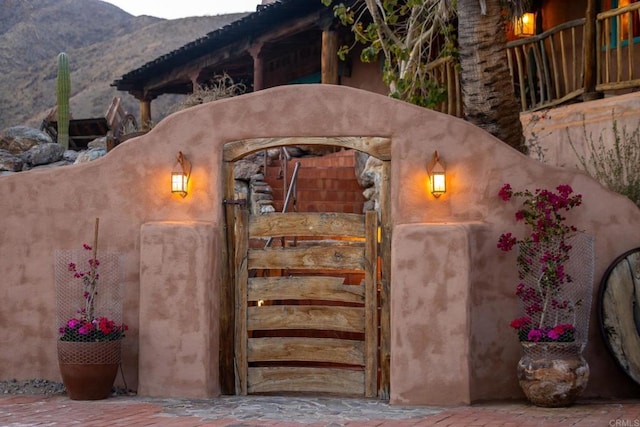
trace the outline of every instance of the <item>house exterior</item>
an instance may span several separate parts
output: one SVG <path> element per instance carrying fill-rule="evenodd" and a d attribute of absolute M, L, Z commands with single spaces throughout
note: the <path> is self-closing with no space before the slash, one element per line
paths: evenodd
<path fill-rule="evenodd" d="M 0 330 L 0 355 L 0 379 L 60 378 L 56 361 L 56 303 L 54 261 L 56 249 L 76 249 L 92 238 L 95 217 L 100 217 L 99 250 L 122 253 L 124 322 L 130 326 L 123 344 L 123 371 L 128 385 L 142 396 L 212 398 L 221 394 L 221 330 L 228 317 L 223 316 L 229 234 L 227 199 L 234 196 L 228 173 L 234 161 L 256 147 L 302 141 L 329 144 L 347 140 L 363 141 L 359 147 L 381 158 L 388 172 L 388 216 L 384 222 L 380 245 L 390 247 L 388 263 L 390 320 L 389 402 L 400 405 L 450 405 L 497 399 L 523 398 L 515 374 L 521 348 L 509 322 L 518 315 L 516 254 L 501 252 L 495 244 L 503 231 L 525 232 L 513 222 L 517 203 L 506 204 L 496 195 L 506 181 L 516 189 L 552 188 L 566 183 L 583 196 L 583 205 L 571 212 L 570 222 L 595 237 L 594 300 L 585 357 L 592 368 L 586 398 L 616 398 L 637 396 L 639 386 L 626 376 L 607 351 L 597 320 L 598 281 L 618 256 L 640 245 L 640 213 L 633 203 L 577 171 L 545 165 L 514 150 L 482 130 L 462 120 L 367 91 L 332 85 L 281 86 L 195 107 L 169 116 L 145 135 L 125 141 L 100 160 L 80 165 L 22 172 L 0 178 L 0 199 L 13 201 L 0 207 L 0 270 L 2 274 L 0 316 L 5 327 Z M 427 189 L 428 163 L 436 150 L 446 166 L 448 192 L 436 199 Z M 178 151 L 191 161 L 192 169 L 187 197 L 171 193 L 171 176 Z M 384 149 L 376 151 L 365 145 L 372 141 L 384 142 Z"/>
<path fill-rule="evenodd" d="M 332 9 L 326 7 L 319 1 L 285 0 L 259 6 L 256 12 L 125 74 L 112 84 L 119 90 L 127 91 L 140 101 L 141 124 L 151 121 L 151 101 L 165 93 L 190 94 L 195 86 L 205 84 L 215 76 L 226 73 L 237 83 L 243 83 L 252 91 L 288 84 L 303 83 L 318 83 L 339 84 L 371 91 L 377 93 L 386 93 L 378 64 L 363 64 L 359 60 L 339 61 L 335 53 L 350 31 L 342 27 L 333 16 Z"/>
<path fill-rule="evenodd" d="M 505 26 L 508 35 L 507 56 L 513 79 L 514 93 L 520 101 L 525 138 L 533 156 L 552 164 L 577 167 L 576 153 L 569 148 L 568 134 L 578 141 L 578 155 L 589 155 L 582 145 L 584 124 L 588 133 L 611 135 L 611 117 L 617 110 L 623 125 L 635 126 L 635 115 L 629 113 L 637 101 L 634 93 L 640 85 L 640 59 L 638 14 L 640 4 L 632 0 L 605 0 L 598 9 L 595 0 L 579 0 L 569 3 L 551 0 L 532 1 L 530 33 L 517 35 L 518 25 L 510 23 Z M 227 73 L 236 81 L 244 83 L 253 91 L 284 84 L 307 83 L 341 84 L 383 94 L 389 93 L 382 82 L 379 64 L 363 64 L 357 51 L 344 63 L 334 56 L 338 46 L 350 41 L 350 32 L 333 18 L 331 9 L 316 1 L 284 0 L 265 2 L 252 14 L 124 75 L 112 84 L 120 90 L 127 91 L 141 101 L 141 124 L 151 121 L 151 100 L 164 93 L 190 93 L 194 85 L 203 84 L 213 75 Z M 432 63 L 432 77 L 447 89 L 448 99 L 435 110 L 463 117 L 459 78 L 452 58 Z M 566 111 L 564 107 L 577 102 L 584 104 Z M 601 114 L 604 109 L 613 114 Z M 621 96 L 617 101 L 610 99 Z"/>
<path fill-rule="evenodd" d="M 444 405 L 523 397 L 514 374 L 521 350 L 508 322 L 517 315 L 515 257 L 496 250 L 497 237 L 513 222 L 513 211 L 495 195 L 506 181 L 516 188 L 550 188 L 567 183 L 584 196 L 585 209 L 570 217 L 578 227 L 595 236 L 595 278 L 602 278 L 613 259 L 640 245 L 640 213 L 630 200 L 608 191 L 581 172 L 545 165 L 521 154 L 481 130 L 457 118 L 459 98 L 445 107 L 446 115 L 387 98 L 377 64 L 339 63 L 334 54 L 346 30 L 336 25 L 331 12 L 318 1 L 284 0 L 267 4 L 254 13 L 128 73 L 113 84 L 140 99 L 142 124 L 151 120 L 151 101 L 165 93 L 187 93 L 222 71 L 252 88 L 253 93 L 176 113 L 140 137 L 122 143 L 103 159 L 84 165 L 18 174 L 0 179 L 0 198 L 17 202 L 0 210 L 4 219 L 0 231 L 0 267 L 6 284 L 0 317 L 14 326 L 1 331 L 0 344 L 14 350 L 0 355 L 0 378 L 59 378 L 55 361 L 56 327 L 42 328 L 55 318 L 53 258 L 56 248 L 72 249 L 84 242 L 94 218 L 101 217 L 102 248 L 125 254 L 125 321 L 130 327 L 124 350 L 124 371 L 128 384 L 143 396 L 209 398 L 226 392 L 223 375 L 233 376 L 233 366 L 225 365 L 225 333 L 228 311 L 230 232 L 226 202 L 235 198 L 229 180 L 231 164 L 250 149 L 226 157 L 228 148 L 275 141 L 331 141 L 381 139 L 388 142 L 380 156 L 388 171 L 387 213 L 380 242 L 391 250 L 388 264 L 389 352 L 386 359 L 388 397 L 393 404 Z M 636 397 L 639 387 L 615 364 L 601 336 L 594 303 L 586 354 L 592 373 L 585 397 Z M 534 81 L 541 96 L 525 99 L 526 114 L 542 114 L 544 102 L 557 102 L 559 93 L 537 83 L 545 73 L 523 74 L 540 67 L 533 61 L 514 77 L 514 89 Z M 436 150 L 447 166 L 448 191 L 438 199 L 425 190 L 428 172 L 425 166 Z M 189 195 L 183 198 L 169 192 L 170 174 L 178 150 L 192 161 Z M 556 7 L 558 2 L 543 2 L 537 13 L 545 28 L 579 15 L 578 9 Z M 564 102 L 583 100 L 587 85 L 578 94 L 552 106 L 556 110 L 635 96 L 617 87 L 611 97 L 563 106 Z M 516 48 L 525 44 L 514 40 L 509 48 L 517 71 Z M 598 301 L 597 282 L 592 297 Z"/>
<path fill-rule="evenodd" d="M 350 42 L 349 29 L 341 26 L 333 16 L 332 10 L 315 2 L 285 0 L 264 2 L 254 13 L 124 75 L 112 84 L 120 90 L 128 91 L 144 104 L 164 93 L 190 93 L 195 85 L 206 83 L 212 76 L 227 73 L 236 81 L 245 83 L 253 91 L 284 84 L 305 83 L 325 83 L 352 86 L 379 93 L 388 92 L 380 80 L 379 66 L 359 63 L 357 50 L 346 62 L 337 61 L 334 54 L 339 45 Z M 605 0 L 597 11 L 594 0 L 577 0 L 568 7 L 563 1 L 539 0 L 533 3 L 527 16 L 531 23 L 523 35 L 521 20 L 504 25 L 508 38 L 507 54 L 514 80 L 514 91 L 520 99 L 522 112 L 541 110 L 577 100 L 591 100 L 606 95 L 613 96 L 629 92 L 640 86 L 637 70 L 640 64 L 637 48 L 639 4 L 632 0 Z M 449 83 L 445 74 L 433 74 L 445 86 Z"/>

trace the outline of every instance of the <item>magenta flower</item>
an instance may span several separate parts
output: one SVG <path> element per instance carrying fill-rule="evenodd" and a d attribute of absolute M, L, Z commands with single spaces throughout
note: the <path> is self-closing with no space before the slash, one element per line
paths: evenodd
<path fill-rule="evenodd" d="M 575 303 L 560 298 L 562 288 L 573 280 L 564 267 L 569 259 L 571 248 L 566 239 L 577 233 L 577 227 L 565 224 L 566 218 L 563 213 L 581 204 L 583 196 L 574 193 L 572 187 L 565 184 L 556 187 L 555 191 L 544 189 L 527 190 L 515 192 L 509 184 L 504 184 L 498 193 L 501 200 L 509 203 L 520 197 L 522 204 L 515 212 L 516 223 L 522 221 L 530 229 L 529 234 L 521 238 L 515 237 L 511 232 L 501 233 L 496 247 L 505 252 L 513 250 L 516 246 L 520 249 L 517 257 L 518 281 L 515 294 L 521 302 L 525 316 L 513 320 L 510 326 L 518 330 L 518 336 L 521 341 L 547 342 L 554 341 L 568 342 L 574 339 L 574 326 L 566 322 L 575 318 L 573 314 Z"/>
<path fill-rule="evenodd" d="M 90 322 L 86 322 L 82 324 L 78 330 L 78 333 L 81 335 L 86 335 L 90 334 L 93 330 L 94 329 L 94 325 Z"/>
<path fill-rule="evenodd" d="M 498 194 L 499 196 L 503 201 L 507 201 L 511 199 L 512 195 L 512 190 L 510 184 L 507 183 L 501 188 Z"/>
<path fill-rule="evenodd" d="M 95 304 L 98 293 L 98 285 L 100 277 L 98 270 L 100 263 L 96 256 L 96 251 L 86 262 L 79 265 L 73 262 L 68 263 L 67 268 L 73 278 L 78 279 L 83 286 L 82 293 L 85 305 L 77 310 L 77 317 L 71 318 L 59 329 L 61 341 L 89 342 L 118 340 L 124 337 L 124 333 L 129 328 L 124 324 L 118 324 L 106 317 L 96 317 L 97 308 Z M 83 243 L 83 249 L 89 251 L 93 250 L 92 246 Z"/>
<path fill-rule="evenodd" d="M 528 341 L 539 342 L 544 336 L 544 335 L 542 331 L 538 329 L 534 329 L 530 330 L 527 336 Z"/>
<path fill-rule="evenodd" d="M 497 245 L 497 247 L 503 251 L 507 252 L 510 251 L 517 242 L 516 238 L 511 235 L 513 234 L 509 233 L 508 233 L 501 235 Z"/>
<path fill-rule="evenodd" d="M 80 321 L 78 319 L 74 318 L 70 319 L 69 319 L 67 323 L 67 327 L 74 329 L 80 324 Z"/>
<path fill-rule="evenodd" d="M 511 327 L 515 329 L 520 329 L 526 326 L 531 324 L 531 319 L 528 317 L 523 317 L 515 319 L 510 323 Z"/>

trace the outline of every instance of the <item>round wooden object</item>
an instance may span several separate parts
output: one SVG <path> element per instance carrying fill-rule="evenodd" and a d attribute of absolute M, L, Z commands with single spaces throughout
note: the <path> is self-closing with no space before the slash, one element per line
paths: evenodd
<path fill-rule="evenodd" d="M 619 256 L 610 266 L 605 273 L 600 285 L 598 303 L 599 321 L 602 334 L 608 349 L 625 373 L 637 383 L 640 384 L 640 248 L 636 248 Z"/>

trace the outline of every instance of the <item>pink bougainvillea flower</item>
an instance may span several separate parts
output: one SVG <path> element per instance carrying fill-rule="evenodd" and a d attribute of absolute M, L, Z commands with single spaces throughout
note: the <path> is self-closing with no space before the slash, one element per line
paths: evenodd
<path fill-rule="evenodd" d="M 90 322 L 86 322 L 82 324 L 78 330 L 78 333 L 81 335 L 89 335 L 94 329 L 94 325 Z"/>
<path fill-rule="evenodd" d="M 511 233 L 501 234 L 499 241 L 497 245 L 497 247 L 503 251 L 507 252 L 511 250 L 516 243 L 517 242 L 515 237 L 513 237 Z"/>
<path fill-rule="evenodd" d="M 107 319 L 107 318 L 103 317 L 98 319 L 98 326 L 101 332 L 106 335 L 110 334 L 113 331 L 114 327 L 114 322 Z"/>
<path fill-rule="evenodd" d="M 562 334 L 561 332 L 560 334 L 558 330 L 557 327 L 552 329 L 547 333 L 547 336 L 553 340 L 558 340 Z"/>
<path fill-rule="evenodd" d="M 537 329 L 533 329 L 528 333 L 527 338 L 529 341 L 538 342 L 544 337 L 544 333 L 541 330 Z"/>
<path fill-rule="evenodd" d="M 511 199 L 512 194 L 512 190 L 510 184 L 507 183 L 501 188 L 498 194 L 500 198 L 504 201 L 507 201 Z"/>
<path fill-rule="evenodd" d="M 530 318 L 525 316 L 525 317 L 518 318 L 513 320 L 510 324 L 511 327 L 515 329 L 520 329 L 530 324 L 531 323 L 531 319 Z"/>
<path fill-rule="evenodd" d="M 75 318 L 70 318 L 67 323 L 67 327 L 74 329 L 75 328 L 80 324 L 80 322 L 79 320 Z"/>

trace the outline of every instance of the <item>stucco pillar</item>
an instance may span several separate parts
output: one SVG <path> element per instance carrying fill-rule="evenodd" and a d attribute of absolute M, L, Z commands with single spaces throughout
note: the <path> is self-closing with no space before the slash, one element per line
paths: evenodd
<path fill-rule="evenodd" d="M 219 345 L 218 319 L 219 315 L 219 287 L 213 279 L 216 264 L 219 243 L 218 234 L 210 222 L 155 222 L 143 224 L 141 228 L 139 352 L 139 395 L 153 397 L 180 396 L 195 398 L 215 397 L 220 394 L 218 361 Z"/>
<path fill-rule="evenodd" d="M 463 225 L 439 224 L 408 224 L 395 227 L 393 231 L 392 251 L 391 322 L 391 403 L 402 405 L 446 405 L 467 404 L 471 403 L 470 374 L 470 275 L 471 268 L 469 230 Z"/>

